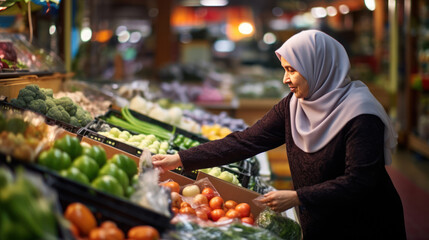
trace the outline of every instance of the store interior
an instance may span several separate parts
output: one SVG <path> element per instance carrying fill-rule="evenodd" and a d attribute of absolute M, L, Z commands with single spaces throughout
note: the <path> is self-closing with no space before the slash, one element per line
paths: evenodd
<path fill-rule="evenodd" d="M 423 0 L 238 0 L 9 0 L 0 2 L 0 92 L 2 108 L 13 108 L 12 99 L 19 99 L 20 90 L 31 84 L 37 84 L 40 88 L 51 89 L 55 98 L 78 92 L 72 99 L 91 109 L 88 123 L 100 116 L 103 122 L 115 125 L 121 122 L 119 115 L 129 108 L 128 114 L 143 116 L 139 121 L 150 119 L 165 127 L 155 135 L 161 138 L 171 130 L 181 129 L 184 136 L 203 142 L 222 138 L 232 131 L 240 131 L 253 124 L 291 91 L 281 82 L 284 72 L 274 52 L 291 36 L 303 30 L 317 29 L 329 34 L 344 46 L 349 56 L 351 65 L 350 79 L 363 81 L 391 118 L 398 135 L 398 143 L 391 165 L 386 167 L 401 197 L 404 209 L 407 239 L 427 239 L 429 235 L 429 93 L 429 3 Z M 249 162 L 259 162 L 257 175 L 272 189 L 293 189 L 292 178 L 284 145 L 259 155 Z M 90 142 L 113 136 L 101 128 L 79 123 L 77 127 L 70 122 L 71 114 L 65 129 L 76 136 L 83 135 Z M 115 142 L 111 147 L 119 149 L 130 145 Z M 152 153 L 172 153 L 158 146 Z M 142 149 L 133 155 L 136 160 L 142 153 Z M 154 225 L 161 233 L 164 227 Z"/>

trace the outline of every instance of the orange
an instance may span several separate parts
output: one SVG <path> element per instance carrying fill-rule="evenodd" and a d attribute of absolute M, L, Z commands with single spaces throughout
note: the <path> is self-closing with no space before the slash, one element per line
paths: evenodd
<path fill-rule="evenodd" d="M 160 239 L 159 232 L 154 228 L 150 226 L 146 225 L 142 225 L 140 226 L 136 226 L 132 228 L 128 231 L 128 240 L 156 240 Z"/>
<path fill-rule="evenodd" d="M 93 229 L 97 227 L 97 223 L 95 217 L 91 211 L 90 212 L 89 208 L 82 204 L 77 202 L 68 205 L 65 211 L 64 216 L 64 217 L 77 227 L 80 233 L 84 236 L 88 236 L 89 232 Z"/>

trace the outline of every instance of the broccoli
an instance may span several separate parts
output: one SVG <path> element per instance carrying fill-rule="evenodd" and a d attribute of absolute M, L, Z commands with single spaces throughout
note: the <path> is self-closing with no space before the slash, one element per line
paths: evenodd
<path fill-rule="evenodd" d="M 54 119 L 68 123 L 70 122 L 70 116 L 66 110 L 61 106 L 55 106 L 51 108 L 50 108 L 46 114 L 47 117 L 50 117 Z"/>
<path fill-rule="evenodd" d="M 70 117 L 70 124 L 77 127 L 81 127 L 82 126 L 78 119 L 74 116 Z"/>
<path fill-rule="evenodd" d="M 48 98 L 45 100 L 45 102 L 47 106 L 47 110 L 48 110 L 53 107 L 56 106 L 55 102 L 52 100 L 54 99 Z"/>
<path fill-rule="evenodd" d="M 39 99 L 45 100 L 46 98 L 45 94 L 40 90 L 39 86 L 34 84 L 29 84 L 31 85 L 28 85 L 24 88 L 20 90 L 18 95 L 18 99 L 23 99 L 21 100 L 25 101 L 28 105 L 31 101 Z"/>
<path fill-rule="evenodd" d="M 39 99 L 31 101 L 27 106 L 28 108 L 29 109 L 39 113 L 46 114 L 46 113 L 48 110 L 47 105 L 44 100 L 40 99 Z"/>
<path fill-rule="evenodd" d="M 77 108 L 77 106 L 70 97 L 62 97 L 58 99 L 53 99 L 54 103 L 58 106 L 62 106 L 69 114 L 71 116 L 75 116 Z"/>
<path fill-rule="evenodd" d="M 27 104 L 26 103 L 23 99 L 12 99 L 11 102 L 12 105 L 19 108 L 26 108 Z"/>
<path fill-rule="evenodd" d="M 47 97 L 53 98 L 53 91 L 52 89 L 44 88 L 40 88 L 41 92 Z"/>
<path fill-rule="evenodd" d="M 78 106 L 77 109 L 75 117 L 77 118 L 81 125 L 81 126 L 85 126 L 90 122 L 93 120 L 91 114 L 83 109 L 82 107 Z"/>

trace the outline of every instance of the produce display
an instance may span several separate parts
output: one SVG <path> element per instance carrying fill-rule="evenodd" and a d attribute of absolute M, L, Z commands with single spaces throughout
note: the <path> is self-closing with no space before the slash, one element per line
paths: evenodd
<path fill-rule="evenodd" d="M 202 135 L 210 140 L 214 140 L 221 139 L 225 137 L 232 132 L 228 127 L 222 127 L 222 126 L 218 124 L 213 124 L 215 125 L 202 125 Z"/>
<path fill-rule="evenodd" d="M 15 174 L 5 167 L 0 166 L 0 239 L 17 239 L 21 240 L 46 239 L 59 239 L 59 224 L 60 220 L 54 210 L 55 206 L 54 198 L 48 196 L 49 190 L 43 183 L 40 178 L 27 174 L 22 168 L 16 169 Z"/>
<path fill-rule="evenodd" d="M 42 152 L 38 158 L 38 164 L 42 165 L 48 168 L 59 172 L 59 174 L 65 177 L 84 184 L 90 185 L 96 189 L 120 197 L 130 197 L 135 190 L 131 183 L 133 178 L 137 173 L 137 164 L 127 156 L 122 154 L 116 154 L 110 159 L 106 159 L 106 154 L 104 149 L 96 145 L 92 146 L 88 145 L 82 145 L 79 139 L 68 134 L 63 137 L 56 140 L 51 148 Z"/>
<path fill-rule="evenodd" d="M 241 184 L 238 179 L 237 175 L 230 172 L 231 171 L 223 170 L 219 167 L 214 167 L 212 168 L 201 169 L 198 171 L 201 171 L 213 176 L 221 179 L 234 184 L 237 185 L 241 186 Z M 238 168 L 237 171 L 238 172 L 239 172 Z"/>
<path fill-rule="evenodd" d="M 112 104 L 112 102 L 102 97 L 99 97 L 93 94 L 91 95 L 87 95 L 80 91 L 71 92 L 67 92 L 61 91 L 60 92 L 53 94 L 54 98 L 58 98 L 66 97 L 70 98 L 75 104 L 82 107 L 83 109 L 91 114 L 92 118 L 105 114 L 109 109 L 109 108 Z"/>
<path fill-rule="evenodd" d="M 129 107 L 131 109 L 155 119 L 181 128 L 190 132 L 198 134 L 201 133 L 200 125 L 196 122 L 190 118 L 184 116 L 182 109 L 176 106 L 172 107 L 168 109 L 162 107 L 158 104 L 147 100 L 137 95 L 131 99 Z"/>
<path fill-rule="evenodd" d="M 183 110 L 183 115 L 194 120 L 202 126 L 201 130 L 203 135 L 206 135 L 206 130 L 202 128 L 207 128 L 211 126 L 220 126 L 219 128 L 223 127 L 227 128 L 231 131 L 239 131 L 243 130 L 249 126 L 245 123 L 243 119 L 236 119 L 229 116 L 226 112 L 222 112 L 216 115 L 216 114 L 209 113 L 201 109 L 196 108 L 196 109 Z"/>
<path fill-rule="evenodd" d="M 160 154 L 167 154 L 167 152 L 170 148 L 170 145 L 168 141 L 158 139 L 155 135 L 151 134 L 147 135 L 143 134 L 133 134 L 126 130 L 121 130 L 116 127 L 112 127 L 107 124 L 102 124 L 100 127 L 99 125 L 100 122 L 89 126 L 89 129 L 97 131 L 97 133 L 101 135 L 117 141 L 122 142 L 135 147 L 142 149 L 147 148 L 151 152 L 155 154 L 159 153 Z"/>
<path fill-rule="evenodd" d="M 131 130 L 135 132 L 147 135 L 153 134 L 158 138 L 162 140 L 169 140 L 173 134 L 171 132 L 155 124 L 143 121 L 138 119 L 132 115 L 127 107 L 122 107 L 121 112 L 123 119 L 113 115 L 107 117 L 106 122 L 116 125 L 125 129 Z"/>
<path fill-rule="evenodd" d="M 42 117 L 29 111 L 22 112 L 0 111 L 0 152 L 5 155 L 11 156 L 25 161 L 34 161 L 38 154 L 49 140 L 55 134 L 57 127 L 47 125 Z"/>
<path fill-rule="evenodd" d="M 181 215 L 186 215 L 197 220 L 197 222 L 203 221 L 220 222 L 233 219 L 248 223 L 248 224 L 253 225 L 254 221 L 254 216 L 252 216 L 250 206 L 248 203 L 238 203 L 233 200 L 224 200 L 214 188 L 207 179 L 201 179 L 192 184 L 181 186 L 176 181 L 166 181 L 159 184 L 171 190 L 171 201 L 172 199 L 171 207 L 176 216 Z"/>
<path fill-rule="evenodd" d="M 81 106 L 74 103 L 72 99 L 68 97 L 55 98 L 53 95 L 53 90 L 42 88 L 35 84 L 31 84 L 20 90 L 17 98 L 11 100 L 11 104 L 16 107 L 24 109 L 28 109 L 47 116 L 53 119 L 61 121 L 74 126 L 80 127 L 84 126 L 93 120 L 93 118 L 90 113 L 83 109 Z"/>

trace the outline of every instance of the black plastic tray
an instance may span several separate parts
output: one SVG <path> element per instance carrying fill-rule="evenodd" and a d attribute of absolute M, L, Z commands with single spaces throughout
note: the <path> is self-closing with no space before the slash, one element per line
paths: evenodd
<path fill-rule="evenodd" d="M 6 101 L 0 101 L 0 110 L 9 110 L 21 112 L 28 111 L 34 112 L 34 113 L 39 115 L 45 118 L 45 120 L 46 124 L 51 125 L 55 125 L 60 127 L 64 129 L 69 132 L 76 134 L 79 131 L 80 127 L 74 126 L 68 123 L 63 122 L 46 116 L 46 115 L 41 114 L 28 109 L 21 108 L 14 106 Z"/>
<path fill-rule="evenodd" d="M 97 118 L 91 122 L 85 127 L 80 129 L 77 134 L 80 136 L 84 136 L 96 141 L 103 143 L 123 151 L 131 154 L 135 156 L 140 157 L 143 151 L 143 149 L 141 149 L 132 145 L 116 140 L 110 138 L 97 133 L 98 129 L 92 129 L 91 126 L 97 125 L 106 124 L 113 128 L 113 127 L 117 128 L 122 131 L 126 130 L 126 131 L 130 132 L 130 134 L 134 135 L 138 135 L 139 133 L 134 132 L 130 130 L 126 129 L 123 128 L 113 124 L 105 122 L 102 118 Z M 167 153 L 171 153 L 171 152 L 170 148 L 167 152 Z"/>
<path fill-rule="evenodd" d="M 49 186 L 57 191 L 58 197 L 61 204 L 65 206 L 73 202 L 79 202 L 85 205 L 97 213 L 96 218 L 99 223 L 104 220 L 113 220 L 125 234 L 131 228 L 138 225 L 149 225 L 154 227 L 161 233 L 173 227 L 170 223 L 171 218 L 165 216 L 158 213 L 135 204 L 129 201 L 98 190 L 91 187 L 71 180 L 63 177 L 55 172 L 45 168 L 36 164 L 23 162 L 15 159 L 11 161 L 6 161 L 5 155 L 1 155 L 0 161 L 12 167 L 21 166 L 28 170 L 42 175 L 45 183 Z"/>

